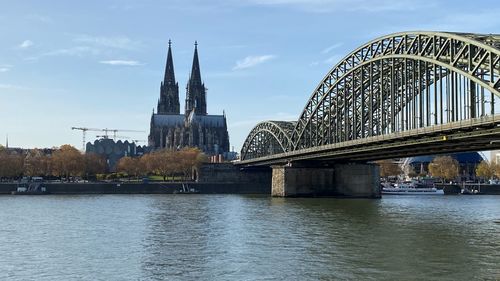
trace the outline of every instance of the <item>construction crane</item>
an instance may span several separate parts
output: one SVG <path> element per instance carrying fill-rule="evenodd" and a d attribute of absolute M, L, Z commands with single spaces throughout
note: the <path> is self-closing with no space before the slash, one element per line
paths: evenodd
<path fill-rule="evenodd" d="M 81 130 L 82 132 L 82 151 L 85 151 L 86 139 L 86 132 L 89 131 L 105 132 L 105 136 L 102 137 L 107 138 L 109 138 L 108 134 L 109 132 L 113 132 L 113 140 L 115 140 L 117 136 L 116 135 L 117 132 L 144 132 L 146 131 L 135 130 L 115 129 L 107 129 L 109 128 L 101 129 L 94 128 L 80 127 L 71 127 L 72 130 Z"/>
<path fill-rule="evenodd" d="M 109 139 L 109 137 L 106 133 L 105 135 L 96 135 L 96 139 L 97 138 Z M 130 139 L 130 137 L 124 136 L 113 136 L 116 138 L 126 139 Z"/>
<path fill-rule="evenodd" d="M 101 130 L 105 132 L 105 135 L 108 135 L 109 132 L 112 132 L 113 134 L 113 140 L 115 140 L 117 136 L 116 135 L 117 132 L 146 132 L 144 131 L 136 130 L 120 129 L 110 129 L 106 128 Z"/>
<path fill-rule="evenodd" d="M 71 127 L 72 130 L 81 130 L 82 132 L 82 149 L 83 153 L 85 151 L 85 147 L 86 141 L 85 142 L 86 136 L 86 132 L 89 131 L 102 131 L 102 129 L 91 128 L 81 127 Z"/>

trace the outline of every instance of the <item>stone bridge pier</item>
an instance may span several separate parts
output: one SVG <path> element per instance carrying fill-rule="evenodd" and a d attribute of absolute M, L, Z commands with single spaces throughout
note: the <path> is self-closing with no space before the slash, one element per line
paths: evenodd
<path fill-rule="evenodd" d="M 336 164 L 325 166 L 298 164 L 289 165 L 272 166 L 272 196 L 281 197 L 302 197 L 329 196 L 359 198 L 380 198 L 380 185 L 379 166 L 375 164 L 362 164 L 358 163 Z"/>

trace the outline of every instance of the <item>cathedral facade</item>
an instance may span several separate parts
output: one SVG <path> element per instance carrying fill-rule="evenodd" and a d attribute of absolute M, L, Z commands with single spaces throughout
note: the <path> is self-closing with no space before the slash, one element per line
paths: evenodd
<path fill-rule="evenodd" d="M 207 115 L 206 88 L 202 81 L 196 42 L 195 47 L 193 61 L 189 81 L 187 82 L 184 114 L 180 114 L 179 87 L 175 77 L 171 46 L 170 40 L 169 44 L 164 79 L 160 85 L 160 98 L 157 105 L 157 111 L 152 113 L 150 124 L 150 133 L 148 137 L 149 146 L 155 149 L 179 149 L 183 147 L 199 147 L 206 155 L 211 155 L 226 154 L 229 150 L 229 139 L 225 114 L 221 115 Z"/>

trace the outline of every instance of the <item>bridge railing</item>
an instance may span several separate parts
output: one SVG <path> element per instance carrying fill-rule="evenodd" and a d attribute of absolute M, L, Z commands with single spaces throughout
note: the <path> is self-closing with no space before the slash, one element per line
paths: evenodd
<path fill-rule="evenodd" d="M 312 148 L 302 149 L 299 151 L 314 151 L 320 148 L 332 149 L 369 143 L 389 140 L 420 135 L 435 133 L 444 133 L 448 131 L 465 128 L 476 127 L 492 124 L 500 121 L 500 114 L 495 115 L 491 115 L 452 122 L 444 124 L 418 128 L 410 130 L 369 137 L 332 144 L 320 146 Z"/>
<path fill-rule="evenodd" d="M 388 134 L 369 137 L 337 143 L 324 145 L 311 148 L 307 148 L 258 158 L 242 160 L 241 162 L 250 162 L 266 161 L 270 160 L 290 157 L 302 154 L 306 154 L 313 153 L 324 150 L 335 150 L 367 144 L 395 140 L 403 138 L 414 137 L 430 134 L 438 134 L 442 133 L 444 138 L 447 132 L 459 129 L 472 128 L 499 123 L 500 125 L 500 114 L 495 115 L 490 115 L 447 123 L 445 124 L 436 125 L 409 130 L 408 131 L 396 132 Z"/>

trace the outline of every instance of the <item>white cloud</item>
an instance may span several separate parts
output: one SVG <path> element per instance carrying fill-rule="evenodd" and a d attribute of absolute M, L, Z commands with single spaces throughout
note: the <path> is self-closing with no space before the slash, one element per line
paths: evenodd
<path fill-rule="evenodd" d="M 42 56 L 57 56 L 61 55 L 66 56 L 82 56 L 86 54 L 98 55 L 100 52 L 98 49 L 85 46 L 77 46 L 75 47 L 63 49 L 59 49 L 42 54 Z"/>
<path fill-rule="evenodd" d="M 344 44 L 342 43 L 337 43 L 335 44 L 330 46 L 326 48 L 321 51 L 322 54 L 326 54 L 337 48 L 338 48 Z"/>
<path fill-rule="evenodd" d="M 0 73 L 5 72 L 11 71 L 10 70 L 12 67 L 12 65 L 0 65 Z"/>
<path fill-rule="evenodd" d="M 337 54 L 332 56 L 331 56 L 322 62 L 325 64 L 332 65 L 332 66 L 337 64 L 343 57 L 343 56 Z"/>
<path fill-rule="evenodd" d="M 236 70 L 250 68 L 275 58 L 277 56 L 271 55 L 263 55 L 261 56 L 248 56 L 246 57 L 242 60 L 238 60 L 235 67 L 233 67 L 233 70 Z"/>
<path fill-rule="evenodd" d="M 32 14 L 25 17 L 29 20 L 45 23 L 52 23 L 55 21 L 50 17 L 46 16 L 37 14 Z"/>
<path fill-rule="evenodd" d="M 30 40 L 26 40 L 22 42 L 19 46 L 19 48 L 27 48 L 31 47 L 34 43 Z"/>
<path fill-rule="evenodd" d="M 132 50 L 140 48 L 143 44 L 138 41 L 134 41 L 127 37 L 122 36 L 118 37 L 98 37 L 86 35 L 79 35 L 73 40 L 74 42 L 90 44 L 94 45 L 120 49 Z"/>
<path fill-rule="evenodd" d="M 35 62 L 44 57 L 62 56 L 75 57 L 82 57 L 90 55 L 96 56 L 101 54 L 101 50 L 97 48 L 85 46 L 74 46 L 76 47 L 58 49 L 46 52 L 38 55 L 25 58 L 23 59 L 31 62 Z"/>
<path fill-rule="evenodd" d="M 0 84 L 0 89 L 10 89 L 14 87 L 13 85 L 9 84 Z"/>
<path fill-rule="evenodd" d="M 104 60 L 106 61 L 101 61 L 98 63 L 104 64 L 122 66 L 138 66 L 143 65 L 143 64 L 137 61 L 131 60 Z"/>
<path fill-rule="evenodd" d="M 0 84 L 0 89 L 4 89 L 17 90 L 23 90 L 28 89 L 28 88 L 21 86 L 14 85 L 10 84 Z"/>

